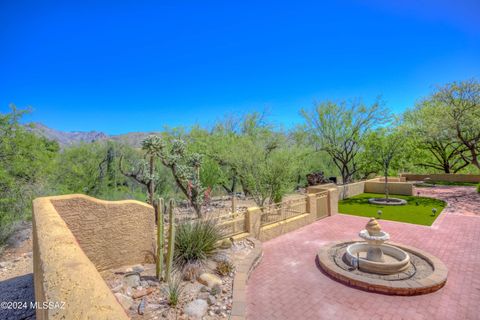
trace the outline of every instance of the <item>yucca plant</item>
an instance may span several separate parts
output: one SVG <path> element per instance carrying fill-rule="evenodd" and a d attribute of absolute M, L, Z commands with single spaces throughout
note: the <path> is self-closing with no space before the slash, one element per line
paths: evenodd
<path fill-rule="evenodd" d="M 211 254 L 216 251 L 218 242 L 222 236 L 221 231 L 214 220 L 202 220 L 204 219 L 190 222 L 184 222 L 178 225 L 175 240 L 174 262 L 176 267 L 180 270 L 184 271 L 187 269 L 191 269 L 191 266 L 201 266 Z"/>

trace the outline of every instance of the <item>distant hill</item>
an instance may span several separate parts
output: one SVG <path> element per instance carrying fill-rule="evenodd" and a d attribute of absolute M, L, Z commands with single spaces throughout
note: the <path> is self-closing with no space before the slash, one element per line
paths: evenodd
<path fill-rule="evenodd" d="M 141 145 L 141 141 L 147 136 L 151 134 L 155 134 L 155 132 L 135 132 L 118 135 L 107 135 L 106 133 L 98 131 L 78 131 L 66 132 L 50 128 L 41 123 L 33 123 L 34 127 L 28 129 L 33 132 L 50 140 L 57 141 L 61 147 L 67 147 L 84 142 L 87 143 L 99 141 L 106 141 L 108 140 L 121 142 L 138 148 Z"/>

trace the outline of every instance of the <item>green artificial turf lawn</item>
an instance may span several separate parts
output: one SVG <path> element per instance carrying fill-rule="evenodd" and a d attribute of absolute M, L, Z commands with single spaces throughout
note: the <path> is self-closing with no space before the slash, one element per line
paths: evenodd
<path fill-rule="evenodd" d="M 382 194 L 365 193 L 343 200 L 339 201 L 339 212 L 341 213 L 367 217 L 373 217 L 378 218 L 377 211 L 382 210 L 381 219 L 386 220 L 390 220 L 430 226 L 439 215 L 446 205 L 444 201 L 436 199 L 423 197 L 392 195 L 389 197 L 399 198 L 407 200 L 407 205 L 397 206 L 374 205 L 368 203 L 368 198 L 381 198 L 386 197 Z M 435 216 L 432 215 L 432 207 L 437 209 Z M 416 201 L 418 201 L 418 206 L 416 205 Z"/>

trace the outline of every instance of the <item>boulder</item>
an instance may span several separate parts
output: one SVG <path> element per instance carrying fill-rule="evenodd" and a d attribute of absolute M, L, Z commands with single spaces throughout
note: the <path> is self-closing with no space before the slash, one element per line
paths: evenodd
<path fill-rule="evenodd" d="M 208 273 L 204 273 L 200 275 L 197 280 L 202 284 L 210 288 L 212 288 L 216 286 L 221 286 L 222 284 L 222 280 L 218 277 L 215 275 Z"/>
<path fill-rule="evenodd" d="M 186 315 L 195 319 L 202 319 L 202 318 L 206 313 L 208 309 L 208 303 L 204 300 L 200 299 L 196 299 L 189 303 L 184 307 L 184 312 Z"/>
<path fill-rule="evenodd" d="M 114 294 L 118 301 L 122 306 L 124 309 L 128 311 L 133 305 L 134 303 L 133 299 L 121 293 L 116 293 Z"/>
<path fill-rule="evenodd" d="M 136 288 L 136 287 L 140 286 L 140 276 L 137 272 L 126 273 L 123 279 L 123 285 L 126 287 Z"/>

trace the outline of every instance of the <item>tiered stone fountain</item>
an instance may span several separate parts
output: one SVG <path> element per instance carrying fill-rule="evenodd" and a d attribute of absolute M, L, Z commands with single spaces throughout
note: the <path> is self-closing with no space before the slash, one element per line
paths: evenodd
<path fill-rule="evenodd" d="M 384 243 L 390 239 L 390 235 L 383 230 L 376 219 L 372 218 L 368 222 L 363 230 L 359 231 L 359 237 L 365 241 L 334 242 L 321 248 L 318 253 L 318 261 L 321 268 L 334 279 L 352 286 L 375 292 L 398 295 L 412 295 L 429 293 L 440 289 L 446 282 L 448 272 L 446 266 L 437 258 L 421 250 L 403 245 Z"/>
<path fill-rule="evenodd" d="M 346 254 L 345 258 L 350 265 L 357 267 L 361 270 L 374 273 L 383 274 L 392 274 L 401 272 L 405 270 L 409 267 L 410 257 L 408 253 L 397 247 L 384 244 L 390 238 L 389 234 L 381 230 L 381 226 L 374 217 L 367 224 L 365 229 L 359 232 L 359 236 L 366 241 L 366 243 L 360 242 L 354 243 L 348 246 L 346 250 Z"/>

